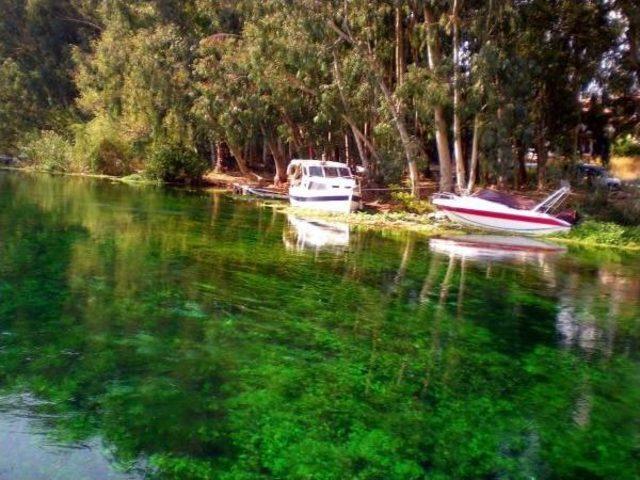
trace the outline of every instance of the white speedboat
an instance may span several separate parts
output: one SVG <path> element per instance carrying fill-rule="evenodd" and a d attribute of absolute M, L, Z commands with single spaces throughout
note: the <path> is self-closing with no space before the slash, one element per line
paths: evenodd
<path fill-rule="evenodd" d="M 325 211 L 348 213 L 361 208 L 361 201 L 360 190 L 356 180 L 348 166 L 344 163 L 315 160 L 292 160 L 288 167 L 287 173 L 289 181 L 289 198 L 292 206 Z"/>
<path fill-rule="evenodd" d="M 574 219 L 571 214 L 563 213 L 554 215 L 549 212 L 555 209 L 567 197 L 570 191 L 569 187 L 562 187 L 539 203 L 529 199 L 492 190 L 482 190 L 473 195 L 460 196 L 448 193 L 436 194 L 433 199 L 433 203 L 452 221 L 483 229 L 497 230 L 523 234 L 538 235 L 568 231 L 572 227 Z"/>

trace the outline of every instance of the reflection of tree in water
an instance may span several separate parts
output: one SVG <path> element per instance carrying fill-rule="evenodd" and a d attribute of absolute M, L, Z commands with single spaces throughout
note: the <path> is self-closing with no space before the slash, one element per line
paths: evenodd
<path fill-rule="evenodd" d="M 210 210 L 207 199 L 142 190 L 133 195 L 115 189 L 37 180 L 38 184 L 11 194 L 16 205 L 0 212 L 0 226 L 13 234 L 1 238 L 0 289 L 11 285 L 15 299 L 1 295 L 2 329 L 14 333 L 0 351 L 0 374 L 6 390 L 29 391 L 49 401 L 57 435 L 77 440 L 99 434 L 112 446 L 122 463 L 144 455 L 166 476 L 177 478 L 358 478 L 486 478 L 553 477 L 632 478 L 639 473 L 634 460 L 638 397 L 637 363 L 615 346 L 610 354 L 587 357 L 574 350 L 557 348 L 556 317 L 561 296 L 539 267 L 495 264 L 490 268 L 460 259 L 428 254 L 422 240 L 386 241 L 376 235 L 356 235 L 345 255 L 286 253 L 281 244 L 285 219 L 267 211 L 214 199 Z M 32 190 L 39 192 L 38 208 L 22 214 Z M 579 408 L 588 397 L 588 410 Z M 0 204 L 10 205 L 0 193 Z"/>
<path fill-rule="evenodd" d="M 490 288 L 471 287 L 465 280 L 470 267 L 464 258 L 433 258 L 431 270 L 424 283 L 422 299 L 435 303 L 436 311 L 443 312 L 452 288 L 458 287 L 456 316 L 460 319 L 460 292 L 478 292 L 487 300 L 492 297 L 487 295 L 494 287 L 504 293 L 502 305 L 495 301 L 476 302 L 467 295 L 464 312 L 471 306 L 481 309 L 461 317 L 482 324 L 478 317 L 488 314 L 482 307 L 513 308 L 513 312 L 530 312 L 528 321 L 547 329 L 559 325 L 553 320 L 562 319 L 564 304 L 579 305 L 572 320 L 581 328 L 596 328 L 597 323 L 614 328 L 625 324 L 631 318 L 621 315 L 621 310 L 635 311 L 635 333 L 626 328 L 624 334 L 627 344 L 612 348 L 609 342 L 580 344 L 587 349 L 588 357 L 580 351 L 554 349 L 552 343 L 539 336 L 531 338 L 527 348 L 510 351 L 510 367 L 505 370 L 512 388 L 496 392 L 496 399 L 509 400 L 510 406 L 504 417 L 512 417 L 514 409 L 522 414 L 521 444 L 525 449 L 509 453 L 521 462 L 522 471 L 564 478 L 635 478 L 639 472 L 634 458 L 636 450 L 632 439 L 639 431 L 637 420 L 640 395 L 637 359 L 628 348 L 630 339 L 637 343 L 637 298 L 632 295 L 625 298 L 611 281 L 610 265 L 605 267 L 607 282 L 602 282 L 602 275 L 590 275 L 573 265 L 558 272 L 562 278 L 554 278 L 550 285 L 562 285 L 558 292 L 546 291 L 537 282 L 542 279 L 549 281 L 548 269 L 524 282 L 511 277 L 509 270 L 485 263 L 475 264 L 494 285 Z M 558 308 L 552 302 L 542 317 L 540 307 L 526 304 L 537 301 L 544 305 L 549 301 L 535 296 L 558 298 Z M 629 287 L 629 269 L 617 286 Z M 519 270 L 516 275 L 533 275 L 536 271 Z M 504 418 L 494 418 L 496 427 L 504 422 Z M 537 293 L 520 291 L 522 285 Z M 597 336 L 611 339 L 611 332 Z M 442 335 L 433 335 L 443 345 Z M 459 272 L 457 277 L 451 272 L 457 268 Z M 505 334 L 501 332 L 495 338 L 504 338 Z M 455 309 L 448 307 L 452 318 Z M 483 275 L 470 275 L 479 279 Z M 446 356 L 444 346 L 441 355 Z"/>
<path fill-rule="evenodd" d="M 640 276 L 638 271 L 636 258 L 625 258 L 623 262 L 603 261 L 597 265 L 578 266 L 569 274 L 560 289 L 559 311 L 557 317 L 557 328 L 563 344 L 567 347 L 577 347 L 588 353 L 597 350 L 611 356 L 614 349 L 628 352 L 637 358 L 638 344 L 638 308 L 640 296 Z M 585 269 L 589 270 L 589 275 L 584 274 Z"/>

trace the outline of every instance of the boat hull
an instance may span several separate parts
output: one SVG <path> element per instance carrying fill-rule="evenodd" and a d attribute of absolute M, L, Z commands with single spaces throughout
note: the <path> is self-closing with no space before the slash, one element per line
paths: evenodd
<path fill-rule="evenodd" d="M 312 196 L 308 195 L 304 195 L 300 193 L 290 192 L 289 198 L 290 204 L 294 207 L 340 213 L 348 213 L 356 211 L 360 208 L 360 201 L 359 197 L 350 195 L 332 195 L 320 196 L 316 195 Z"/>
<path fill-rule="evenodd" d="M 491 208 L 477 201 L 479 205 L 453 200 L 435 199 L 434 204 L 452 221 L 481 229 L 531 235 L 543 235 L 566 232 L 571 229 L 571 224 L 565 221 L 548 214 L 527 210 L 517 210 L 509 208 Z"/>

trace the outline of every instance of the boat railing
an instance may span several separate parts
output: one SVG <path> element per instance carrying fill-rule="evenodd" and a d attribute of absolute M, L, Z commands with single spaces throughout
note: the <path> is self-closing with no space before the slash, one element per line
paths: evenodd
<path fill-rule="evenodd" d="M 534 211 L 542 213 L 547 213 L 552 209 L 556 207 L 563 202 L 570 192 L 570 187 L 564 186 L 554 192 L 533 208 L 533 212 Z"/>

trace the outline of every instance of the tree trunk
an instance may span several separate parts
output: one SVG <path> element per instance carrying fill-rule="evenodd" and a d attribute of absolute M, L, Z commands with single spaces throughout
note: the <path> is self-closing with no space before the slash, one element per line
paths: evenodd
<path fill-rule="evenodd" d="M 404 42 L 404 28 L 402 20 L 402 8 L 400 5 L 396 5 L 395 10 L 395 56 L 396 84 L 399 86 L 404 83 L 405 63 Z"/>
<path fill-rule="evenodd" d="M 480 115 L 476 114 L 474 121 L 474 126 L 472 144 L 472 148 L 470 165 L 468 182 L 467 187 L 467 192 L 471 193 L 474 187 L 477 174 L 478 160 L 479 143 L 480 129 Z"/>
<path fill-rule="evenodd" d="M 412 195 L 417 198 L 419 197 L 418 178 L 418 171 L 415 159 L 415 147 L 406 127 L 404 107 L 401 100 L 394 97 L 388 87 L 383 76 L 384 68 L 380 65 L 371 49 L 371 46 L 358 41 L 347 31 L 343 31 L 333 22 L 329 22 L 329 26 L 343 39 L 355 47 L 359 53 L 368 62 L 371 73 L 375 76 L 379 89 L 383 95 L 400 137 L 407 163 L 411 185 Z"/>
<path fill-rule="evenodd" d="M 367 171 L 369 168 L 369 160 L 366 155 L 361 141 L 358 135 L 357 129 L 353 126 L 351 126 L 352 131 L 356 145 L 357 150 L 363 167 Z"/>
<path fill-rule="evenodd" d="M 395 100 L 381 77 L 378 77 L 379 86 L 389 106 L 392 116 L 400 137 L 401 143 L 403 147 L 408 168 L 412 196 L 419 199 L 419 174 L 415 158 L 416 154 L 416 147 L 407 129 L 404 117 L 404 109 L 400 100 Z"/>
<path fill-rule="evenodd" d="M 447 127 L 443 106 L 436 106 L 434 110 L 436 138 L 440 169 L 440 191 L 445 192 L 452 192 L 451 160 L 448 138 Z M 428 6 L 424 8 L 427 34 L 427 46 L 429 66 L 433 73 L 436 73 L 442 58 L 437 36 L 437 32 L 434 26 L 436 22 L 434 15 Z"/>
<path fill-rule="evenodd" d="M 435 107 L 436 144 L 438 152 L 440 169 L 440 191 L 445 192 L 451 192 L 453 188 L 451 165 L 451 161 L 447 131 L 447 127 L 443 107 Z"/>
<path fill-rule="evenodd" d="M 349 134 L 345 132 L 344 137 L 344 160 L 347 165 L 351 167 L 353 162 L 352 163 L 351 153 L 350 155 L 351 150 L 349 138 Z"/>
<path fill-rule="evenodd" d="M 287 181 L 286 171 L 287 165 L 285 154 L 281 147 L 279 139 L 276 143 L 273 139 L 265 137 L 267 145 L 274 159 L 275 169 L 275 175 L 273 181 L 275 185 L 279 185 Z"/>
<path fill-rule="evenodd" d="M 216 151 L 215 155 L 216 159 L 214 170 L 216 173 L 220 173 L 224 170 L 225 151 L 224 146 L 224 142 L 216 142 Z"/>
<path fill-rule="evenodd" d="M 456 169 L 456 177 L 458 190 L 462 192 L 465 188 L 466 179 L 465 164 L 463 156 L 462 143 L 462 137 L 460 113 L 460 86 L 459 57 L 459 37 L 458 14 L 459 0 L 454 0 L 452 13 L 453 31 L 453 125 L 454 147 L 454 154 Z"/>
<path fill-rule="evenodd" d="M 212 139 L 209 139 L 210 160 L 210 167 L 211 169 L 215 169 L 216 165 L 216 148 L 214 143 Z"/>
<path fill-rule="evenodd" d="M 538 160 L 537 177 L 537 185 L 539 190 L 544 189 L 546 182 L 546 175 L 548 155 L 548 151 L 544 134 L 544 130 L 545 129 L 541 128 L 537 135 L 536 142 L 536 147 Z"/>
<path fill-rule="evenodd" d="M 244 177 L 255 176 L 249 169 L 247 165 L 246 160 L 243 154 L 242 149 L 234 147 L 230 144 L 228 144 L 229 149 L 231 153 L 234 157 L 238 166 L 240 172 Z"/>
<path fill-rule="evenodd" d="M 367 144 L 368 141 L 366 137 L 366 133 L 364 134 L 358 129 L 355 123 L 347 114 L 343 114 L 342 116 L 351 129 L 355 140 L 357 149 L 364 169 L 365 169 L 365 178 L 369 179 L 372 173 L 369 158 L 363 147 L 363 143 Z M 349 111 L 349 106 L 343 91 L 341 77 L 337 57 L 334 53 L 334 64 L 333 62 L 335 80 L 336 80 L 342 103 L 345 111 Z M 376 150 L 369 147 L 369 151 L 373 152 Z"/>
<path fill-rule="evenodd" d="M 517 142 L 515 146 L 515 152 L 517 165 L 516 180 L 516 188 L 521 188 L 525 186 L 527 181 L 527 177 L 525 161 L 525 152 L 524 148 L 521 143 L 522 142 Z"/>

